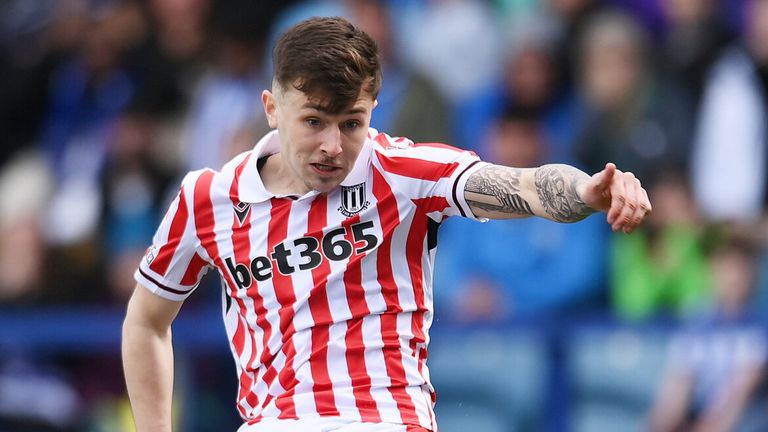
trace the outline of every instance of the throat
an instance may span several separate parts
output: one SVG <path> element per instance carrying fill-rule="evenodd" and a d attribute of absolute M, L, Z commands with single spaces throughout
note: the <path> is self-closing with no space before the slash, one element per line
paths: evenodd
<path fill-rule="evenodd" d="M 298 181 L 288 167 L 284 164 L 281 156 L 278 152 L 270 155 L 264 156 L 257 161 L 257 166 L 263 183 L 266 190 L 275 195 L 287 196 L 294 199 L 305 194 L 310 191 L 302 182 Z"/>

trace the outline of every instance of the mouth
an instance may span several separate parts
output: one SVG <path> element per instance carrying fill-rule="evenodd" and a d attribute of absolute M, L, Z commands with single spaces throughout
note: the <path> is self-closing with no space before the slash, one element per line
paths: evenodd
<path fill-rule="evenodd" d="M 331 176 L 335 175 L 341 171 L 341 167 L 320 163 L 312 163 L 310 164 L 316 172 L 324 176 Z"/>

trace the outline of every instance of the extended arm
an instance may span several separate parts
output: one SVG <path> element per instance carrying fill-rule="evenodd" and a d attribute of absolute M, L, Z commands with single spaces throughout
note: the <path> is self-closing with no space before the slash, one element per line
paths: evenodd
<path fill-rule="evenodd" d="M 704 413 L 695 423 L 694 432 L 722 432 L 734 430 L 748 405 L 755 391 L 764 377 L 764 369 L 760 367 L 750 367 L 742 370 L 728 382 L 725 388 L 721 389 L 714 398 L 713 403 L 704 409 Z"/>
<path fill-rule="evenodd" d="M 647 430 L 650 432 L 671 432 L 679 430 L 685 426 L 686 418 L 691 395 L 691 391 L 693 387 L 693 377 L 688 373 L 684 373 L 680 371 L 670 371 L 663 379 L 655 397 L 654 403 L 649 413 L 647 420 Z"/>
<path fill-rule="evenodd" d="M 134 417 L 138 432 L 168 432 L 172 431 L 171 414 L 173 379 L 173 355 L 171 341 L 171 323 L 176 316 L 182 303 L 167 300 L 153 294 L 143 286 L 137 286 L 129 302 L 123 329 L 122 352 L 125 377 Z"/>
<path fill-rule="evenodd" d="M 576 222 L 597 211 L 606 211 L 608 221 L 614 230 L 632 231 L 652 209 L 646 193 L 634 175 L 617 170 L 613 164 L 607 164 L 605 169 L 591 176 L 569 165 L 552 164 L 534 168 L 514 168 L 497 165 L 488 165 L 471 175 L 465 185 L 465 198 L 476 216 L 494 219 L 504 219 L 536 215 L 560 222 Z"/>

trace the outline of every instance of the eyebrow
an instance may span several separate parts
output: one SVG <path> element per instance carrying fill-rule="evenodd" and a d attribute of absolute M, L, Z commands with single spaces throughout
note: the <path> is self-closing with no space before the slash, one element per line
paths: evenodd
<path fill-rule="evenodd" d="M 307 102 L 301 106 L 304 108 L 313 109 L 322 112 L 327 113 L 329 112 L 326 106 L 320 104 L 315 102 Z M 338 114 L 344 114 L 344 115 L 365 113 L 367 109 L 360 107 L 356 107 Z"/>

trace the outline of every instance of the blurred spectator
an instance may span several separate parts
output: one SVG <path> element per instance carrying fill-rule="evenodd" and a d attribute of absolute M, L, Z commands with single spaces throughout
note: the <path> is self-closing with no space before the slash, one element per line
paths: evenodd
<path fill-rule="evenodd" d="M 53 185 L 53 189 L 42 215 L 43 234 L 48 247 L 44 283 L 46 290 L 43 300 L 52 303 L 91 299 L 102 293 L 101 264 L 97 237 L 99 230 L 101 201 L 99 181 L 106 159 L 109 137 L 115 121 L 134 95 L 135 81 L 125 61 L 126 52 L 135 44 L 143 30 L 142 16 L 133 1 L 115 1 L 85 2 L 77 12 L 85 24 L 75 50 L 58 64 L 52 75 L 46 118 L 39 143 L 49 164 Z"/>
<path fill-rule="evenodd" d="M 649 56 L 650 42 L 646 33 L 631 17 L 616 11 L 608 11 L 595 16 L 588 24 L 581 44 L 582 54 L 580 75 L 588 111 L 586 121 L 577 146 L 577 153 L 588 172 L 598 171 L 610 160 L 623 170 L 633 172 L 647 185 L 652 184 L 661 167 L 686 168 L 690 138 L 691 121 L 688 100 L 671 86 L 656 79 Z"/>
<path fill-rule="evenodd" d="M 390 132 L 395 135 L 407 137 L 415 142 L 439 142 L 448 143 L 452 142 L 449 120 L 449 108 L 441 95 L 427 78 L 416 72 L 403 62 L 393 40 L 392 16 L 385 0 L 349 0 L 345 2 L 353 22 L 374 38 L 380 48 L 384 83 L 377 98 L 378 104 L 373 112 L 371 123 L 372 127 Z"/>
<path fill-rule="evenodd" d="M 147 24 L 146 30 L 130 54 L 130 64 L 138 82 L 132 103 L 151 109 L 156 114 L 169 115 L 186 109 L 193 89 L 200 77 L 204 64 L 203 60 L 208 46 L 208 37 L 211 8 L 210 0 L 148 0 L 144 8 Z"/>
<path fill-rule="evenodd" d="M 40 299 L 44 279 L 43 274 L 46 253 L 44 240 L 40 227 L 40 219 L 52 185 L 45 161 L 35 152 L 25 152 L 18 155 L 6 165 L 5 169 L 0 171 L 0 236 L 3 240 L 0 244 L 0 304 L 32 304 Z"/>
<path fill-rule="evenodd" d="M 38 359 L 32 360 L 7 354 L 0 361 L 0 430 L 18 432 L 72 432 L 77 431 L 84 404 L 74 385 L 57 366 L 52 366 Z"/>
<path fill-rule="evenodd" d="M 561 60 L 557 55 L 557 38 L 551 22 L 544 16 L 529 14 L 520 19 L 514 24 L 515 30 L 509 32 L 509 42 L 505 49 L 504 67 L 500 79 L 490 83 L 458 106 L 456 112 L 457 144 L 463 148 L 472 149 L 485 157 L 487 149 L 482 148 L 482 144 L 488 142 L 489 127 L 495 118 L 501 115 L 506 106 L 513 105 L 521 109 L 541 113 L 543 132 L 550 147 L 550 160 L 565 163 L 572 162 L 572 144 L 579 115 L 579 107 L 572 90 L 563 80 Z"/>
<path fill-rule="evenodd" d="M 759 218 L 765 209 L 767 195 L 768 169 L 767 105 L 768 101 L 768 0 L 751 0 L 743 42 L 729 48 L 718 61 L 707 80 L 697 123 L 697 128 L 692 158 L 692 182 L 696 200 L 706 218 L 720 221 L 724 220 L 748 222 Z"/>
<path fill-rule="evenodd" d="M 720 16 L 723 7 L 718 0 L 662 0 L 662 9 L 667 22 L 662 42 L 663 56 L 660 63 L 666 76 L 684 91 L 688 92 L 695 105 L 700 101 L 706 76 L 726 45 L 733 38 Z"/>
<path fill-rule="evenodd" d="M 714 252 L 711 263 L 714 276 L 712 288 L 716 299 L 715 309 L 671 342 L 669 366 L 649 418 L 650 430 L 659 432 L 683 430 L 702 431 L 768 431 L 768 417 L 764 414 L 768 403 L 764 386 L 766 361 L 768 357 L 765 329 L 755 317 L 752 305 L 755 264 L 754 252 L 745 240 L 730 239 Z"/>
<path fill-rule="evenodd" d="M 552 18 L 556 26 L 558 37 L 557 54 L 561 68 L 562 79 L 567 86 L 574 86 L 577 80 L 578 71 L 577 69 L 583 54 L 580 49 L 578 41 L 584 40 L 584 34 L 594 16 L 604 9 L 604 0 L 545 0 L 546 10 Z"/>
<path fill-rule="evenodd" d="M 265 76 L 262 63 L 266 37 L 271 16 L 260 9 L 258 4 L 250 1 L 237 1 L 221 5 L 214 12 L 214 37 L 212 43 L 212 62 L 194 91 L 183 137 L 184 146 L 183 155 L 185 168 L 191 170 L 207 167 L 218 169 L 233 156 L 253 146 L 259 134 L 259 128 L 266 128 L 266 122 L 261 105 L 261 92 L 272 85 Z"/>
<path fill-rule="evenodd" d="M 0 169 L 21 149 L 32 146 L 38 135 L 44 115 L 48 92 L 46 84 L 59 59 L 63 54 L 72 49 L 79 35 L 81 25 L 77 15 L 66 10 L 66 2 L 52 0 L 31 2 L 22 0 L 11 0 L 0 3 L 0 133 L 2 137 L 2 152 L 0 152 Z"/>
<path fill-rule="evenodd" d="M 110 146 L 106 167 L 100 183 L 102 187 L 103 212 L 101 217 L 103 230 L 102 240 L 105 264 L 107 269 L 107 282 L 111 292 L 107 295 L 121 304 L 127 300 L 134 287 L 131 277 L 136 264 L 143 254 L 147 244 L 151 239 L 159 219 L 171 198 L 168 194 L 173 174 L 153 159 L 152 147 L 157 144 L 156 122 L 150 113 L 135 110 L 124 113 L 117 123 Z"/>
<path fill-rule="evenodd" d="M 668 171 L 664 173 L 649 192 L 654 208 L 646 224 L 631 235 L 613 235 L 612 264 L 612 286 L 614 311 L 620 319 L 633 320 L 664 316 L 682 317 L 691 315 L 708 305 L 709 297 L 708 293 L 709 275 L 705 247 L 705 234 L 685 178 L 679 174 Z"/>
<path fill-rule="evenodd" d="M 439 0 L 437 1 L 423 2 L 425 7 L 413 12 L 415 16 L 410 17 L 419 27 L 403 29 L 411 36 L 406 58 L 420 72 L 434 80 L 439 90 L 450 103 L 457 103 L 470 96 L 496 77 L 500 70 L 500 47 L 497 27 L 490 7 L 486 2 L 470 0 Z"/>
<path fill-rule="evenodd" d="M 95 232 L 98 215 L 98 180 L 106 152 L 106 143 L 112 123 L 129 101 L 133 93 L 134 83 L 123 63 L 127 40 L 135 30 L 132 22 L 123 15 L 133 12 L 113 2 L 100 4 L 96 8 L 83 11 L 87 24 L 79 49 L 57 67 L 51 81 L 51 92 L 46 121 L 40 142 L 51 164 L 56 186 L 49 209 L 46 234 L 49 242 L 60 245 L 76 244 Z"/>
<path fill-rule="evenodd" d="M 591 217 L 577 224 L 556 224 L 540 218 L 521 219 L 513 222 L 491 221 L 484 226 L 472 221 L 451 220 L 442 227 L 441 235 L 445 240 L 440 244 L 435 273 L 435 300 L 442 316 L 462 321 L 479 321 L 542 317 L 599 310 L 604 300 L 607 251 L 606 242 L 608 231 L 600 217 Z M 494 124 L 489 144 L 490 161 L 516 167 L 536 167 L 546 158 L 547 144 L 541 132 L 541 122 L 533 113 L 512 109 Z"/>

